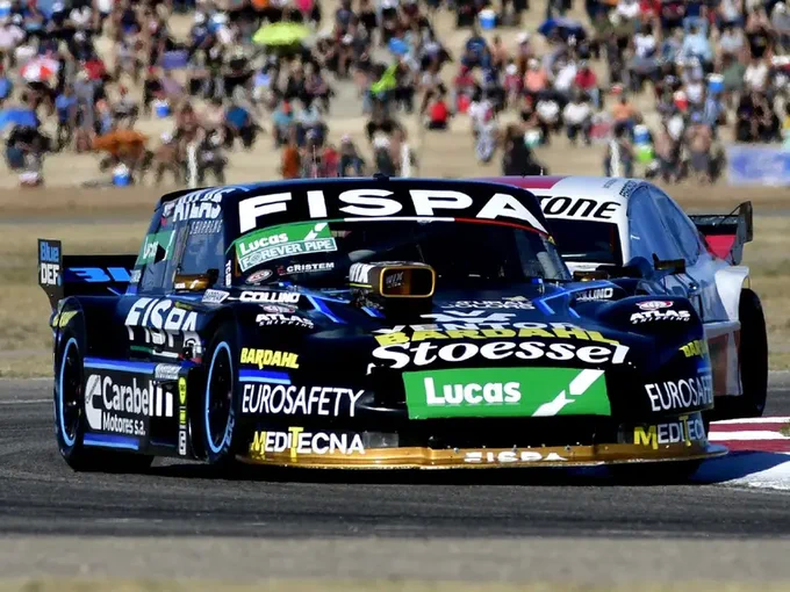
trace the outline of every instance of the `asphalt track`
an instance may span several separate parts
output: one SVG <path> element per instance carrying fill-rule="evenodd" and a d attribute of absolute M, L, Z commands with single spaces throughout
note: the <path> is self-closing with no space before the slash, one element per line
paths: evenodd
<path fill-rule="evenodd" d="M 73 474 L 60 458 L 55 447 L 52 423 L 51 386 L 48 381 L 0 381 L 0 574 L 6 578 L 38 575 L 105 575 L 123 577 L 199 576 L 243 580 L 261 577 L 559 580 L 583 582 L 676 581 L 680 579 L 790 581 L 790 492 L 711 484 L 650 486 L 621 483 L 606 477 L 528 470 L 511 472 L 403 473 L 252 472 L 230 479 L 219 478 L 203 465 L 160 462 L 146 475 Z M 790 374 L 773 374 L 767 415 L 790 415 Z"/>

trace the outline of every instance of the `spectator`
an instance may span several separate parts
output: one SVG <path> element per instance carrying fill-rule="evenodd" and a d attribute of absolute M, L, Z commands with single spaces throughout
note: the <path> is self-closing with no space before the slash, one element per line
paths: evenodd
<path fill-rule="evenodd" d="M 697 179 L 700 184 L 712 182 L 710 164 L 710 152 L 712 145 L 712 130 L 704 121 L 702 114 L 698 113 L 693 113 L 691 117 L 691 124 L 687 132 L 687 138 L 691 160 L 691 167 Z"/>
<path fill-rule="evenodd" d="M 563 111 L 563 118 L 566 128 L 567 136 L 570 142 L 575 145 L 577 137 L 581 133 L 583 137 L 585 144 L 589 146 L 591 144 L 590 133 L 592 122 L 592 111 L 587 100 L 576 92 L 571 100 L 565 107 Z"/>
<path fill-rule="evenodd" d="M 614 132 L 614 136 L 609 142 L 604 163 L 604 176 L 621 177 L 633 177 L 633 148 L 628 138 L 629 130 L 625 124 L 615 125 Z"/>
<path fill-rule="evenodd" d="M 284 139 L 286 145 L 283 149 L 281 159 L 282 159 L 281 174 L 284 179 L 292 179 L 299 178 L 301 167 L 301 157 L 296 140 L 296 132 L 294 128 Z"/>
<path fill-rule="evenodd" d="M 443 93 L 438 95 L 429 107 L 428 112 L 427 128 L 431 130 L 447 130 L 450 112 L 445 100 L 445 95 Z"/>
<path fill-rule="evenodd" d="M 77 121 L 77 112 L 78 104 L 72 87 L 67 84 L 61 94 L 56 98 L 55 105 L 58 121 L 56 136 L 56 150 L 62 150 L 72 142 Z"/>
<path fill-rule="evenodd" d="M 684 38 L 681 53 L 682 58 L 688 60 L 693 58 L 697 58 L 705 64 L 711 63 L 713 57 L 710 44 L 704 32 L 696 24 L 689 27 L 688 33 Z"/>
<path fill-rule="evenodd" d="M 341 139 L 340 158 L 338 165 L 338 176 L 343 177 L 361 177 L 364 173 L 364 163 L 360 157 L 350 136 L 346 135 Z"/>
<path fill-rule="evenodd" d="M 272 114 L 273 133 L 275 144 L 275 149 L 286 143 L 290 130 L 295 121 L 290 103 L 285 99 L 278 106 Z"/>

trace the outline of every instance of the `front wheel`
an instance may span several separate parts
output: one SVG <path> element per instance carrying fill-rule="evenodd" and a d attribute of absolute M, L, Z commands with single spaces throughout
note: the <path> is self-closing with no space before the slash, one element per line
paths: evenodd
<path fill-rule="evenodd" d="M 234 436 L 237 410 L 235 393 L 237 382 L 237 371 L 234 361 L 238 359 L 238 348 L 236 344 L 236 333 L 229 323 L 219 328 L 207 351 L 208 366 L 203 407 L 202 443 L 206 458 L 210 464 L 223 466 L 232 465 L 235 459 Z"/>
<path fill-rule="evenodd" d="M 104 450 L 85 446 L 86 418 L 86 397 L 94 396 L 93 388 L 85 388 L 83 358 L 79 340 L 73 331 L 65 329 L 60 341 L 63 345 L 57 358 L 54 394 L 54 405 L 57 443 L 61 454 L 69 466 L 76 471 L 131 472 L 143 471 L 149 467 L 154 458 L 150 456 Z M 98 384 L 98 380 L 93 380 L 91 384 Z"/>

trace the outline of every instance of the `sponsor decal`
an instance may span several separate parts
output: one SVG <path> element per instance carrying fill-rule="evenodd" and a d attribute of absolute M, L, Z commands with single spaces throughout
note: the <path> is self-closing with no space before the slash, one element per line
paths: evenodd
<path fill-rule="evenodd" d="M 614 294 L 614 289 L 610 287 L 606 288 L 601 288 L 591 289 L 575 293 L 574 298 L 576 302 L 582 302 L 608 300 L 612 298 Z"/>
<path fill-rule="evenodd" d="M 547 217 L 592 219 L 603 220 L 611 220 L 616 212 L 622 207 L 620 203 L 613 201 L 600 201 L 588 198 L 580 198 L 564 196 L 544 196 L 539 198 L 544 213 Z"/>
<path fill-rule="evenodd" d="M 314 323 L 309 319 L 293 314 L 271 313 L 263 313 L 256 316 L 256 323 L 260 326 L 268 326 L 277 325 L 296 326 L 310 329 L 314 328 Z"/>
<path fill-rule="evenodd" d="M 464 300 L 441 305 L 442 309 L 505 309 L 528 310 L 535 310 L 534 304 L 527 300 Z"/>
<path fill-rule="evenodd" d="M 264 269 L 250 274 L 246 280 L 246 284 L 254 285 L 262 282 L 270 278 L 273 274 L 272 270 Z"/>
<path fill-rule="evenodd" d="M 285 305 L 279 304 L 266 304 L 260 306 L 265 312 L 270 313 L 283 313 L 287 314 L 296 312 L 297 308 L 292 306 Z"/>
<path fill-rule="evenodd" d="M 91 374 L 86 381 L 85 398 L 85 413 L 88 424 L 92 430 L 139 436 L 146 436 L 146 417 L 173 417 L 173 395 L 154 384 L 152 380 L 138 382 L 137 376 L 131 377 L 131 383 L 126 376 L 123 380 L 109 375 Z"/>
<path fill-rule="evenodd" d="M 511 358 L 532 361 L 542 359 L 565 362 L 576 361 L 589 365 L 614 364 L 622 364 L 629 350 L 627 346 L 619 344 L 615 346 L 599 345 L 580 346 L 567 343 L 549 343 L 534 341 L 508 342 L 494 341 L 483 344 L 479 343 L 459 342 L 439 345 L 428 342 L 422 342 L 412 347 L 407 344 L 397 344 L 379 347 L 373 350 L 372 354 L 375 359 L 387 362 L 385 367 L 400 369 L 412 364 L 416 366 L 427 366 L 437 362 L 442 363 L 462 363 L 478 357 L 483 359 L 499 361 Z"/>
<path fill-rule="evenodd" d="M 218 188 L 204 189 L 191 192 L 176 200 L 173 207 L 172 221 L 177 222 L 189 220 L 212 220 L 218 218 L 221 212 L 221 204 L 223 196 L 240 191 L 248 192 L 248 188 L 241 186 L 228 186 Z"/>
<path fill-rule="evenodd" d="M 229 288 L 232 284 L 232 278 L 233 264 L 231 259 L 227 259 L 225 266 L 225 285 Z"/>
<path fill-rule="evenodd" d="M 42 286 L 59 286 L 61 283 L 60 270 L 60 246 L 45 241 L 39 240 L 39 281 Z"/>
<path fill-rule="evenodd" d="M 355 263 L 351 265 L 349 272 L 349 283 L 358 285 L 369 286 L 370 273 L 376 266 L 371 264 Z"/>
<path fill-rule="evenodd" d="M 257 349 L 244 347 L 241 351 L 240 358 L 240 364 L 258 365 L 259 370 L 266 366 L 281 367 L 295 369 L 299 369 L 298 358 L 298 354 L 293 353 L 267 349 Z"/>
<path fill-rule="evenodd" d="M 709 371 L 689 378 L 666 382 L 646 384 L 645 389 L 650 401 L 651 409 L 656 412 L 675 410 L 681 410 L 698 407 L 706 407 L 713 404 L 712 378 Z"/>
<path fill-rule="evenodd" d="M 198 312 L 174 305 L 174 300 L 144 297 L 137 300 L 133 303 L 125 319 L 125 324 L 129 332 L 129 340 L 134 340 L 133 327 L 143 327 L 146 343 L 151 343 L 155 345 L 166 345 L 172 348 L 174 344 L 173 333 L 195 333 L 197 324 Z"/>
<path fill-rule="evenodd" d="M 680 350 L 686 358 L 695 357 L 702 357 L 708 354 L 707 343 L 703 340 L 694 340 L 680 347 Z"/>
<path fill-rule="evenodd" d="M 165 230 L 157 233 L 146 235 L 139 255 L 136 261 L 135 265 L 147 265 L 156 262 L 157 257 L 157 252 L 160 247 L 164 250 L 164 256 L 161 257 L 160 261 L 169 259 L 172 253 L 171 247 L 175 235 L 172 230 Z"/>
<path fill-rule="evenodd" d="M 528 463 L 544 461 L 545 462 L 556 462 L 567 461 L 567 459 L 554 452 L 549 453 L 545 455 L 537 451 L 531 450 L 525 450 L 521 451 L 513 450 L 499 451 L 469 451 L 465 453 L 464 462 L 472 464 L 501 464 Z"/>
<path fill-rule="evenodd" d="M 276 292 L 242 291 L 238 299 L 243 302 L 276 303 L 288 303 L 295 304 L 299 302 L 300 298 L 300 294 L 297 292 L 284 292 L 286 291 Z"/>
<path fill-rule="evenodd" d="M 285 268 L 278 268 L 278 274 L 283 275 L 301 273 L 306 273 L 325 272 L 334 270 L 335 266 L 334 262 L 323 262 L 319 263 L 292 264 Z"/>
<path fill-rule="evenodd" d="M 289 452 L 291 460 L 297 460 L 299 455 L 314 454 L 318 455 L 331 454 L 344 454 L 365 453 L 361 435 L 357 433 L 331 432 L 306 432 L 303 427 L 289 427 L 287 432 L 277 431 L 256 431 L 250 444 L 249 453 L 252 458 L 262 459 L 266 458 L 266 453 L 278 453 Z"/>
<path fill-rule="evenodd" d="M 406 372 L 403 376 L 409 419 L 422 419 L 460 417 L 545 417 L 563 415 L 611 415 L 603 370 L 562 368 L 537 368 L 495 368 L 455 369 L 424 372 Z"/>
<path fill-rule="evenodd" d="M 212 289 L 207 289 L 204 293 L 202 300 L 202 303 L 207 304 L 220 304 L 229 297 L 229 293 L 227 291 Z"/>
<path fill-rule="evenodd" d="M 241 270 L 245 271 L 263 263 L 285 257 L 303 255 L 307 254 L 332 252 L 337 250 L 335 239 L 331 236 L 328 223 L 324 222 L 317 223 L 299 223 L 258 231 L 239 239 L 236 244 L 236 250 Z"/>
<path fill-rule="evenodd" d="M 587 331 L 575 326 L 568 325 L 548 328 L 544 323 L 542 327 L 516 327 L 521 323 L 515 323 L 512 328 L 486 329 L 428 329 L 414 330 L 411 335 L 404 332 L 394 330 L 381 335 L 376 335 L 375 339 L 381 345 L 388 345 L 431 340 L 466 339 L 526 338 L 567 339 L 583 340 L 618 345 L 618 341 L 605 338 L 599 331 Z"/>
<path fill-rule="evenodd" d="M 400 217 L 429 218 L 439 217 L 470 218 L 519 222 L 545 233 L 545 229 L 539 221 L 517 197 L 504 193 L 496 193 L 487 199 L 475 198 L 461 191 L 432 189 L 412 189 L 400 192 L 397 199 L 392 191 L 379 188 L 363 188 L 343 191 L 327 200 L 324 190 L 307 191 L 306 200 L 299 198 L 293 200 L 293 192 L 284 192 L 250 197 L 239 202 L 239 225 L 241 234 L 259 227 L 260 218 L 275 214 L 283 214 L 306 203 L 306 211 L 300 208 L 310 219 L 343 218 L 376 218 L 396 216 Z"/>
<path fill-rule="evenodd" d="M 633 313 L 630 318 L 630 323 L 635 324 L 644 323 L 654 321 L 673 321 L 686 322 L 691 319 L 691 315 L 689 311 L 685 310 L 676 311 L 672 310 L 663 311 L 659 310 L 653 310 L 639 313 Z"/>
<path fill-rule="evenodd" d="M 647 311 L 653 311 L 661 309 L 671 308 L 673 305 L 673 301 L 665 301 L 656 300 L 652 301 L 645 301 L 636 303 L 636 305 L 640 310 Z"/>
<path fill-rule="evenodd" d="M 191 235 L 215 234 L 222 231 L 222 221 L 218 219 L 214 220 L 200 220 L 194 221 L 190 226 L 189 233 Z"/>
<path fill-rule="evenodd" d="M 158 381 L 174 381 L 178 379 L 181 368 L 179 365 L 173 364 L 166 364 L 156 364 L 154 371 L 154 378 Z"/>
<path fill-rule="evenodd" d="M 701 415 L 697 414 L 680 416 L 676 421 L 646 426 L 635 426 L 633 434 L 633 443 L 637 445 L 650 446 L 654 451 L 658 449 L 659 445 L 665 445 L 683 443 L 689 448 L 694 443 L 705 443 L 707 438 L 703 421 Z"/>
<path fill-rule="evenodd" d="M 328 417 L 355 416 L 355 404 L 363 394 L 364 390 L 354 390 L 350 388 L 318 386 L 313 387 L 262 383 L 260 384 L 244 384 L 242 398 L 242 413 L 249 414 L 282 415 L 312 415 Z"/>
<path fill-rule="evenodd" d="M 123 282 L 129 282 L 131 278 L 129 271 L 122 267 L 69 267 L 64 270 L 71 278 L 88 283 Z"/>
<path fill-rule="evenodd" d="M 187 455 L 187 383 L 186 378 L 180 377 L 178 380 L 179 406 L 179 428 L 178 432 L 179 436 L 178 445 L 178 449 L 179 455 L 183 456 Z"/>
<path fill-rule="evenodd" d="M 78 315 L 78 311 L 64 311 L 59 313 L 53 317 L 51 326 L 54 328 L 65 328 L 74 316 Z"/>
<path fill-rule="evenodd" d="M 129 283 L 133 285 L 135 285 L 139 283 L 141 276 L 142 270 L 140 269 L 135 269 L 131 271 Z"/>

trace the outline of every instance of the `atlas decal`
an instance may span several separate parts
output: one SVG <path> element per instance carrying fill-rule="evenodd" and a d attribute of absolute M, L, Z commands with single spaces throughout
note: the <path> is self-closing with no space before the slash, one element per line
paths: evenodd
<path fill-rule="evenodd" d="M 691 313 L 687 310 L 668 310 L 664 311 L 660 310 L 647 310 L 649 311 L 633 313 L 630 317 L 630 322 L 633 324 L 645 323 L 655 321 L 665 321 L 688 322 L 691 318 Z"/>
<path fill-rule="evenodd" d="M 165 212 L 166 217 L 172 210 L 172 221 L 177 222 L 191 220 L 209 220 L 218 218 L 221 212 L 221 203 L 223 196 L 240 191 L 246 192 L 250 190 L 242 186 L 229 186 L 200 190 L 191 192 L 177 199 L 172 205 L 166 203 L 167 208 Z"/>
<path fill-rule="evenodd" d="M 405 192 L 412 203 L 390 197 L 395 194 L 388 189 L 370 188 L 343 191 L 328 201 L 324 190 L 311 190 L 306 192 L 307 216 L 311 219 L 333 218 L 333 214 L 345 221 L 363 218 L 441 218 L 447 221 L 455 221 L 453 215 L 480 220 L 505 221 L 520 223 L 545 233 L 545 228 L 521 201 L 511 194 L 495 193 L 481 206 L 469 195 L 460 191 L 431 189 L 412 189 Z M 294 200 L 294 192 L 289 191 L 251 197 L 239 202 L 239 227 L 242 234 L 258 227 L 259 219 L 269 215 L 286 213 L 294 201 L 302 201 L 301 194 Z"/>
<path fill-rule="evenodd" d="M 697 376 L 673 381 L 666 381 L 659 383 L 646 384 L 645 389 L 650 401 L 651 407 L 654 412 L 686 409 L 709 406 L 713 404 L 712 376 L 708 373 L 702 373 Z"/>
<path fill-rule="evenodd" d="M 277 312 L 278 313 L 264 313 L 256 315 L 256 323 L 260 326 L 271 326 L 276 325 L 300 327 L 310 329 L 314 328 L 314 323 L 309 319 L 293 314 L 285 314 Z"/>
<path fill-rule="evenodd" d="M 313 415 L 327 417 L 355 416 L 355 406 L 360 397 L 364 394 L 364 390 L 355 390 L 350 388 L 319 386 L 302 386 L 262 383 L 264 384 L 244 384 L 242 395 L 242 413 L 247 414 L 284 415 Z"/>
<path fill-rule="evenodd" d="M 250 457 L 258 459 L 266 459 L 266 453 L 279 453 L 288 452 L 292 460 L 297 460 L 299 455 L 314 454 L 318 455 L 331 454 L 365 454 L 362 438 L 359 433 L 313 432 L 305 431 L 303 427 L 289 427 L 287 432 L 277 431 L 256 431 L 249 449 Z"/>

